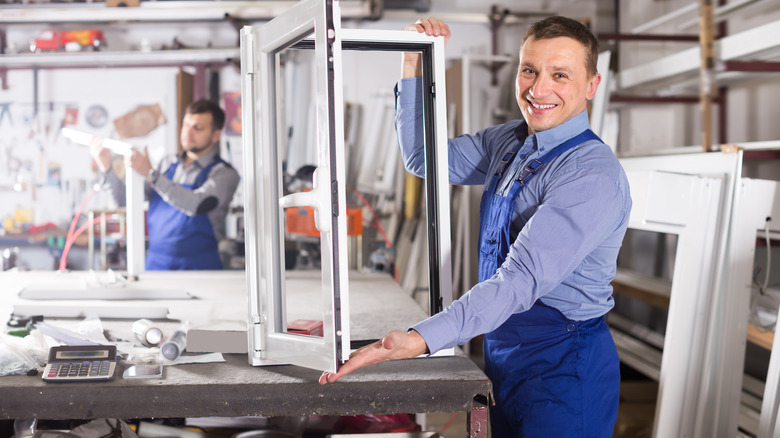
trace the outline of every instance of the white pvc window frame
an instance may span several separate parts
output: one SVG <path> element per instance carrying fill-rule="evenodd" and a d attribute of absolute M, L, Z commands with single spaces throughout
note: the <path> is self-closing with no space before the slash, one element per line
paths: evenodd
<path fill-rule="evenodd" d="M 437 100 L 436 89 L 445 90 L 444 73 L 443 40 L 405 31 L 350 30 L 340 28 L 338 2 L 327 0 L 303 0 L 265 25 L 244 27 L 241 32 L 242 115 L 243 131 L 247 288 L 249 305 L 248 326 L 249 363 L 260 366 L 270 361 L 287 363 L 333 372 L 348 360 L 352 343 L 349 327 L 349 293 L 347 252 L 345 173 L 341 50 L 420 51 L 423 55 L 425 134 L 426 148 L 426 193 L 429 245 L 430 313 L 436 313 L 451 303 L 450 219 L 449 214 L 446 115 L 444 92 Z M 317 167 L 311 192 L 282 196 L 282 173 L 280 157 L 283 127 L 278 118 L 280 71 L 278 52 L 294 46 L 300 48 L 311 48 L 315 51 L 317 136 Z M 284 207 L 311 206 L 315 211 L 315 223 L 321 235 L 323 310 L 323 338 L 287 333 L 284 308 L 286 289 L 283 260 L 284 232 L 282 228 Z"/>
<path fill-rule="evenodd" d="M 626 169 L 631 191 L 633 206 L 629 225 L 630 229 L 678 235 L 671 285 L 670 301 L 660 367 L 658 371 L 659 391 L 654 424 L 654 436 L 684 436 L 694 428 L 701 387 L 699 374 L 704 365 L 708 323 L 714 280 L 713 268 L 717 258 L 718 228 L 721 217 L 721 198 L 724 188 L 724 178 L 657 171 L 634 171 Z M 613 335 L 618 345 L 621 337 Z M 630 357 L 621 357 L 622 360 L 630 361 Z"/>
<path fill-rule="evenodd" d="M 620 160 L 627 173 L 647 171 L 667 172 L 723 179 L 723 189 L 719 199 L 713 199 L 710 208 L 719 208 L 717 228 L 697 231 L 709 233 L 716 242 L 712 254 L 706 253 L 712 264 L 708 272 L 684 274 L 689 276 L 700 275 L 699 287 L 710 286 L 705 292 L 708 297 L 703 306 L 671 310 L 668 319 L 694 322 L 698 334 L 703 327 L 707 338 L 682 339 L 691 333 L 667 330 L 666 343 L 689 345 L 691 349 L 672 349 L 668 358 L 665 343 L 661 373 L 672 376 L 660 382 L 659 405 L 663 407 L 656 412 L 655 436 L 733 436 L 741 424 L 740 405 L 745 352 L 744 348 L 748 316 L 756 230 L 770 213 L 772 197 L 767 195 L 766 181 L 750 180 L 742 177 L 743 154 L 740 150 L 733 153 L 703 153 L 627 158 Z M 676 211 L 688 211 L 694 218 L 705 214 L 680 205 Z M 761 417 L 762 426 L 767 423 L 764 413 L 770 409 L 762 408 Z M 686 398 L 684 411 L 681 407 L 683 393 Z M 691 293 L 684 289 L 679 289 L 678 295 Z M 632 183 L 632 197 L 638 188 Z M 682 378 L 687 372 L 688 380 L 684 384 Z M 668 192 L 673 193 L 677 188 L 668 187 Z M 767 380 L 767 389 L 773 383 Z"/>

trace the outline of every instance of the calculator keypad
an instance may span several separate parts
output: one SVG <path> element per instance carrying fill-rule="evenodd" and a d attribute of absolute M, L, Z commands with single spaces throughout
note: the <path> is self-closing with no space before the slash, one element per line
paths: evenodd
<path fill-rule="evenodd" d="M 112 378 L 114 368 L 112 365 L 116 362 L 107 360 L 95 360 L 93 361 L 65 362 L 55 362 L 49 363 L 44 371 L 43 379 L 49 381 L 66 381 L 89 380 L 108 380 Z"/>

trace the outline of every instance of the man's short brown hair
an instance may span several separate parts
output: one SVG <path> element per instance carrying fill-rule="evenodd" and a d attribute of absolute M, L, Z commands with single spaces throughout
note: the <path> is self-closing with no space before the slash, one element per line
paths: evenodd
<path fill-rule="evenodd" d="M 218 104 L 205 99 L 200 99 L 188 105 L 185 114 L 199 114 L 208 113 L 212 115 L 212 126 L 213 130 L 222 130 L 225 122 L 225 114 Z"/>
<path fill-rule="evenodd" d="M 569 37 L 581 43 L 586 48 L 586 69 L 591 76 L 597 74 L 597 64 L 599 48 L 598 41 L 591 31 L 581 22 L 562 16 L 553 16 L 544 19 L 532 24 L 524 36 L 522 42 L 525 43 L 529 38 L 533 38 L 537 40 L 561 37 Z"/>

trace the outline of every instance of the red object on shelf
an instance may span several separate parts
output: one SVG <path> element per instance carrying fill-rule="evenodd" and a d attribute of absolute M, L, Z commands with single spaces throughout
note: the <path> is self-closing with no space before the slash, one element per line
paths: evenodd
<path fill-rule="evenodd" d="M 55 229 L 57 228 L 55 224 L 51 222 L 47 222 L 47 223 L 40 225 L 34 225 L 30 226 L 28 231 L 31 233 L 37 233 L 43 231 Z"/>
<path fill-rule="evenodd" d="M 290 333 L 301 334 L 313 336 L 323 336 L 323 322 L 321 321 L 302 319 L 298 319 L 287 324 L 287 331 Z"/>
<path fill-rule="evenodd" d="M 94 29 L 83 29 L 81 30 L 69 30 L 65 31 L 49 30 L 41 31 L 32 43 L 30 47 L 31 51 L 45 50 L 49 50 L 53 51 L 75 46 L 79 49 L 88 48 L 97 49 L 104 44 L 104 35 L 102 31 Z"/>

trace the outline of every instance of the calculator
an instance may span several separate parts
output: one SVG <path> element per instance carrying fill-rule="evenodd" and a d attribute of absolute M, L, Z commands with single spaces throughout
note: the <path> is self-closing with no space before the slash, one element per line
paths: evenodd
<path fill-rule="evenodd" d="M 103 381 L 112 380 L 117 365 L 116 346 L 96 345 L 86 346 L 57 346 L 50 348 L 48 362 L 44 369 L 42 377 L 45 382 L 70 382 Z"/>

